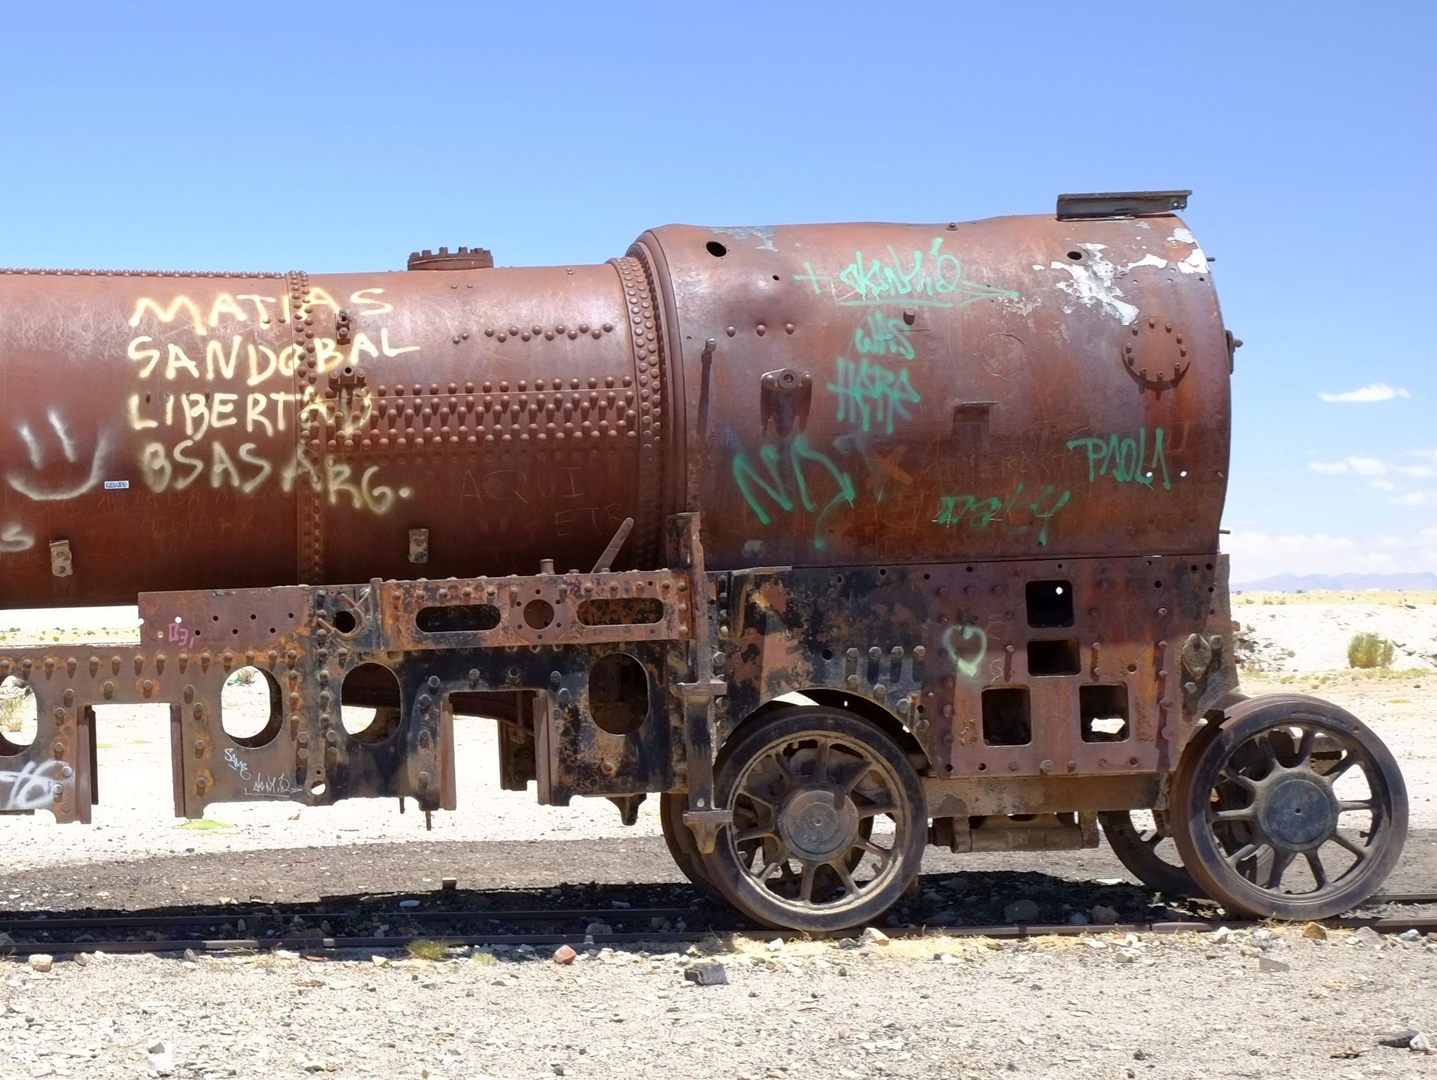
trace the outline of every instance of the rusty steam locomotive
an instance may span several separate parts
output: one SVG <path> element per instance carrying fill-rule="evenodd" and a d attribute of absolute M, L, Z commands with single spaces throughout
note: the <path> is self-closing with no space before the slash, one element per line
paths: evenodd
<path fill-rule="evenodd" d="M 1203 251 L 1177 216 L 1187 192 L 1063 196 L 1056 214 L 948 224 L 654 229 L 605 265 L 497 269 L 484 249 L 417 253 L 405 272 L 343 275 L 21 271 L 0 272 L 0 608 L 139 602 L 140 642 L 0 649 L 0 676 L 28 684 L 39 706 L 35 741 L 0 745 L 0 807 L 87 822 L 96 791 L 95 705 L 169 703 L 176 814 L 199 817 L 210 803 L 256 797 L 246 776 L 281 777 L 280 794 L 309 805 L 353 797 L 409 797 L 425 810 L 454 808 L 453 716 L 496 718 L 502 783 L 562 806 L 574 795 L 610 797 L 627 819 L 655 792 L 674 859 L 693 883 L 767 925 L 830 931 L 875 919 L 911 884 L 927 843 L 958 851 L 1095 846 L 1100 820 L 1128 865 L 1154 885 L 1200 889 L 1235 911 L 1320 918 L 1369 896 L 1399 857 L 1406 824 L 1406 791 L 1392 755 L 1358 719 L 1316 698 L 1238 694 L 1219 522 L 1227 481 L 1232 353 Z M 269 689 L 268 723 L 241 732 L 221 709 L 222 686 L 246 668 Z M 1156 859 L 1151 841 L 1171 834 L 1183 865 Z M 340 722 L 349 705 L 374 710 L 363 728 Z M 1151 836 L 1133 825 L 1138 810 L 1153 811 Z"/>

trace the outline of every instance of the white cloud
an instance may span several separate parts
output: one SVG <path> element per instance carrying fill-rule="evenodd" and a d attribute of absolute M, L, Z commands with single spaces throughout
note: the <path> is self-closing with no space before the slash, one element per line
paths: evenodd
<path fill-rule="evenodd" d="M 1398 496 L 1393 500 L 1401 505 L 1412 506 L 1437 506 L 1437 491 L 1413 491 Z"/>
<path fill-rule="evenodd" d="M 1381 491 L 1390 492 L 1398 490 L 1397 485 L 1389 480 L 1381 478 L 1371 480 L 1371 486 L 1376 489 Z"/>
<path fill-rule="evenodd" d="M 1416 466 L 1400 466 L 1396 467 L 1395 471 L 1402 475 L 1415 478 L 1425 478 L 1437 475 L 1437 467 L 1422 465 Z"/>
<path fill-rule="evenodd" d="M 1230 554 L 1232 563 L 1231 577 L 1234 582 L 1252 581 L 1284 573 L 1305 574 L 1377 573 L 1397 572 L 1407 568 L 1399 553 L 1391 550 L 1381 551 L 1350 538 L 1324 535 L 1302 535 L 1276 536 L 1260 532 L 1236 531 L 1224 538 L 1223 547 Z"/>
<path fill-rule="evenodd" d="M 1384 476 L 1387 472 L 1387 465 L 1378 459 L 1362 457 L 1350 457 L 1337 461 L 1329 462 L 1309 461 L 1309 468 L 1316 472 L 1329 475 L 1352 474 L 1364 476 Z"/>
<path fill-rule="evenodd" d="M 1387 536 L 1370 540 L 1322 534 L 1298 535 L 1274 535 L 1262 532 L 1238 530 L 1223 538 L 1222 547 L 1231 557 L 1233 582 L 1247 582 L 1287 573 L 1300 575 L 1317 574 L 1427 572 L 1437 570 L 1437 526 L 1422 529 L 1420 534 L 1403 538 Z"/>
<path fill-rule="evenodd" d="M 1384 383 L 1373 383 L 1353 391 L 1338 393 L 1319 392 L 1319 397 L 1326 402 L 1356 402 L 1365 403 L 1385 401 L 1397 398 L 1410 398 L 1410 393 L 1405 389 L 1393 387 Z"/>

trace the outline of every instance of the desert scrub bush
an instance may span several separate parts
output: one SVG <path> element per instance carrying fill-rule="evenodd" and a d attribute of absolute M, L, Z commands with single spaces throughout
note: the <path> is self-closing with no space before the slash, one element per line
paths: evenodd
<path fill-rule="evenodd" d="M 408 941 L 405 946 L 407 952 L 412 958 L 433 961 L 446 959 L 448 955 L 448 946 L 441 942 L 421 938 Z"/>
<path fill-rule="evenodd" d="M 23 723 L 22 700 L 18 695 L 9 695 L 0 696 L 0 729 L 11 734 L 20 731 Z"/>
<path fill-rule="evenodd" d="M 1348 645 L 1348 657 L 1349 667 L 1366 669 L 1390 667 L 1393 659 L 1394 649 L 1392 642 L 1379 637 L 1375 632 L 1367 631 L 1354 634 Z"/>
<path fill-rule="evenodd" d="M 9 733 L 19 733 L 26 727 L 26 720 L 33 720 L 34 708 L 30 698 L 31 690 L 11 677 L 0 683 L 0 730 Z"/>

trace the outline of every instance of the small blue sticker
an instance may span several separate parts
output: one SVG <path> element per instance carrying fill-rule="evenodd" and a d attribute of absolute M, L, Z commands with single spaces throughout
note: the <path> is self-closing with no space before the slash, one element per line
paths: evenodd
<path fill-rule="evenodd" d="M 129 488 L 129 480 L 110 480 L 103 483 L 106 490 L 125 490 Z"/>

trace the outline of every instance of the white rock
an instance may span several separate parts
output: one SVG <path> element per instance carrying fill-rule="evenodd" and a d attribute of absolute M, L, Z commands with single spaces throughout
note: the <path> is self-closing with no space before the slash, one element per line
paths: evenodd
<path fill-rule="evenodd" d="M 170 1076 L 174 1071 L 174 1063 L 172 1049 L 162 1041 L 156 1041 L 147 1048 L 146 1057 L 146 1062 L 149 1068 L 159 1076 Z"/>
<path fill-rule="evenodd" d="M 28 965 L 33 971 L 41 973 L 46 973 L 51 971 L 53 967 L 53 956 L 46 954 L 37 954 L 31 954 L 28 958 Z"/>
<path fill-rule="evenodd" d="M 887 946 L 890 942 L 890 937 L 875 927 L 869 926 L 863 931 L 862 940 L 865 944 Z"/>

